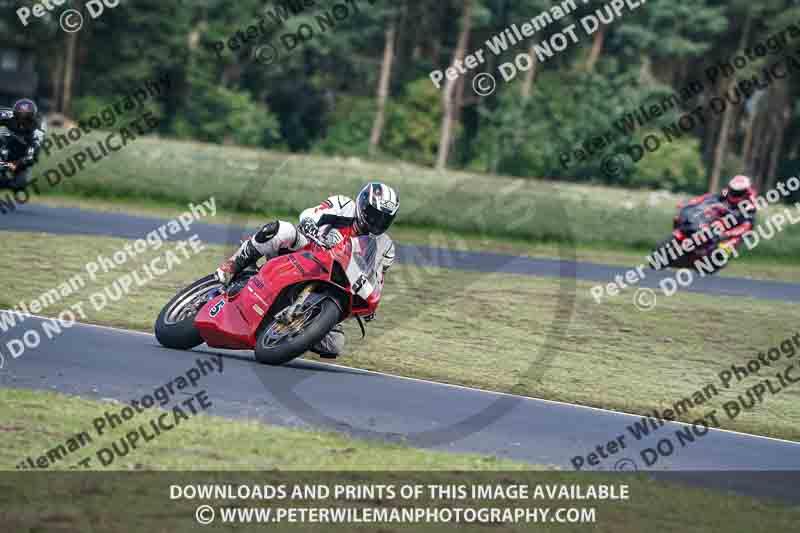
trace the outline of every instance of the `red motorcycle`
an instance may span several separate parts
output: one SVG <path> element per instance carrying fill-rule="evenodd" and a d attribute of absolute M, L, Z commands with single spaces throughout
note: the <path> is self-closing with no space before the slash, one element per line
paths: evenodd
<path fill-rule="evenodd" d="M 376 239 L 369 236 L 352 236 L 350 228 L 339 230 L 344 239 L 332 248 L 316 238 L 309 237 L 309 245 L 296 252 L 283 254 L 267 261 L 260 268 L 255 266 L 244 270 L 228 287 L 224 287 L 214 275 L 206 276 L 179 292 L 162 310 L 155 324 L 155 336 L 163 346 L 176 349 L 191 349 L 205 342 L 209 347 L 239 350 L 254 350 L 257 361 L 271 365 L 284 364 L 303 354 L 327 335 L 336 324 L 347 318 L 357 317 L 363 336 L 366 332 L 361 318 L 375 312 L 381 297 L 381 286 Z"/>
<path fill-rule="evenodd" d="M 700 201 L 691 202 L 681 208 L 678 214 L 673 218 L 673 231 L 670 237 L 660 242 L 651 255 L 651 266 L 655 266 L 654 262 L 662 268 L 694 268 L 696 261 L 701 261 L 706 257 L 711 255 L 720 245 L 719 231 L 714 231 L 714 225 L 718 224 L 724 229 L 731 229 L 725 227 L 726 217 L 731 216 L 729 208 L 711 196 Z"/>

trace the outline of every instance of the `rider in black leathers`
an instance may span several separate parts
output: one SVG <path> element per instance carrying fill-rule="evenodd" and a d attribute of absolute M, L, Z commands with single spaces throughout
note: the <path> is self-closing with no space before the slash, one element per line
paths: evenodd
<path fill-rule="evenodd" d="M 25 188 L 30 180 L 31 169 L 35 163 L 46 133 L 46 129 L 39 115 L 37 107 L 33 101 L 27 99 L 17 100 L 12 109 L 0 110 L 0 127 L 6 127 L 11 134 L 1 137 L 5 141 L 0 147 L 0 160 L 13 163 L 13 179 L 10 185 L 13 190 L 21 190 Z"/>

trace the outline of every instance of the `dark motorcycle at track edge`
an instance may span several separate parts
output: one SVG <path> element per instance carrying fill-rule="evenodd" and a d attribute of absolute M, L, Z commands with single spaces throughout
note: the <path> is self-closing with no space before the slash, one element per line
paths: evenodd
<path fill-rule="evenodd" d="M 683 206 L 673 220 L 673 231 L 669 237 L 659 242 L 649 257 L 651 268 L 697 269 L 697 261 L 701 262 L 706 266 L 703 271 L 707 273 L 715 273 L 722 269 L 724 265 L 718 267 L 714 262 L 705 260 L 719 248 L 722 241 L 720 227 L 725 228 L 726 217 L 731 216 L 730 211 L 724 204 L 712 198 L 700 202 Z"/>
<path fill-rule="evenodd" d="M 0 189 L 9 189 L 13 191 L 20 191 L 25 189 L 28 184 L 15 173 L 20 161 L 10 161 L 10 151 L 8 147 L 9 142 L 15 136 L 7 128 L 0 128 Z"/>

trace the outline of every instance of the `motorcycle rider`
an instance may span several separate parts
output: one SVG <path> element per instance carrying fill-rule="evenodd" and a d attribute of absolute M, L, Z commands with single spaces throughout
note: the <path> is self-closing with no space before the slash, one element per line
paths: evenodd
<path fill-rule="evenodd" d="M 0 110 L 0 127 L 6 127 L 12 134 L 3 151 L 7 151 L 2 159 L 13 164 L 12 170 L 14 177 L 11 187 L 15 190 L 23 190 L 29 182 L 31 170 L 36 160 L 46 133 L 46 129 L 39 115 L 37 105 L 30 99 L 20 99 L 14 104 L 12 109 Z"/>
<path fill-rule="evenodd" d="M 282 251 L 297 251 L 308 244 L 307 236 L 315 237 L 331 248 L 343 239 L 337 228 L 352 227 L 354 236 L 371 235 L 377 237 L 378 255 L 381 264 L 378 270 L 380 277 L 379 283 L 383 286 L 385 274 L 393 264 L 395 257 L 395 247 L 393 241 L 386 233 L 395 218 L 399 208 L 399 198 L 395 190 L 383 183 L 370 182 L 361 190 L 355 201 L 348 197 L 340 195 L 331 196 L 318 206 L 307 209 L 300 214 L 298 226 L 282 220 L 267 223 L 255 234 L 244 242 L 235 254 L 218 268 L 215 275 L 226 287 L 244 269 L 254 264 L 262 257 L 269 259 L 277 256 Z M 344 332 L 339 324 L 311 350 L 323 357 L 334 358 L 342 353 L 345 341 Z M 364 319 L 369 321 L 375 318 L 370 315 Z"/>
<path fill-rule="evenodd" d="M 719 247 L 730 250 L 739 246 L 743 235 L 752 230 L 755 225 L 755 203 L 756 191 L 749 176 L 737 175 L 730 180 L 725 188 L 718 194 L 710 193 L 693 198 L 678 207 L 682 208 L 688 205 L 696 205 L 708 201 L 722 203 L 736 219 L 738 224 L 730 228 L 726 228 L 720 220 L 716 221 L 721 232 Z M 753 208 L 748 210 L 740 209 L 739 205 L 743 201 L 748 201 L 743 205 Z"/>

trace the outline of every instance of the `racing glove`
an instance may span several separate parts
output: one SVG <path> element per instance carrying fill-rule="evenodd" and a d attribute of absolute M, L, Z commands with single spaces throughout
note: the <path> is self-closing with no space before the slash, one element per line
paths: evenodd
<path fill-rule="evenodd" d="M 27 165 L 33 163 L 33 162 L 35 158 L 35 148 L 33 147 L 29 147 L 26 156 L 23 158 L 22 163 Z"/>
<path fill-rule="evenodd" d="M 342 234 L 338 230 L 334 229 L 329 231 L 322 240 L 325 245 L 329 248 L 333 248 L 341 242 L 342 242 L 343 238 Z"/>
<path fill-rule="evenodd" d="M 297 227 L 302 234 L 306 236 L 319 238 L 319 229 L 315 221 L 311 218 L 303 218 Z"/>

